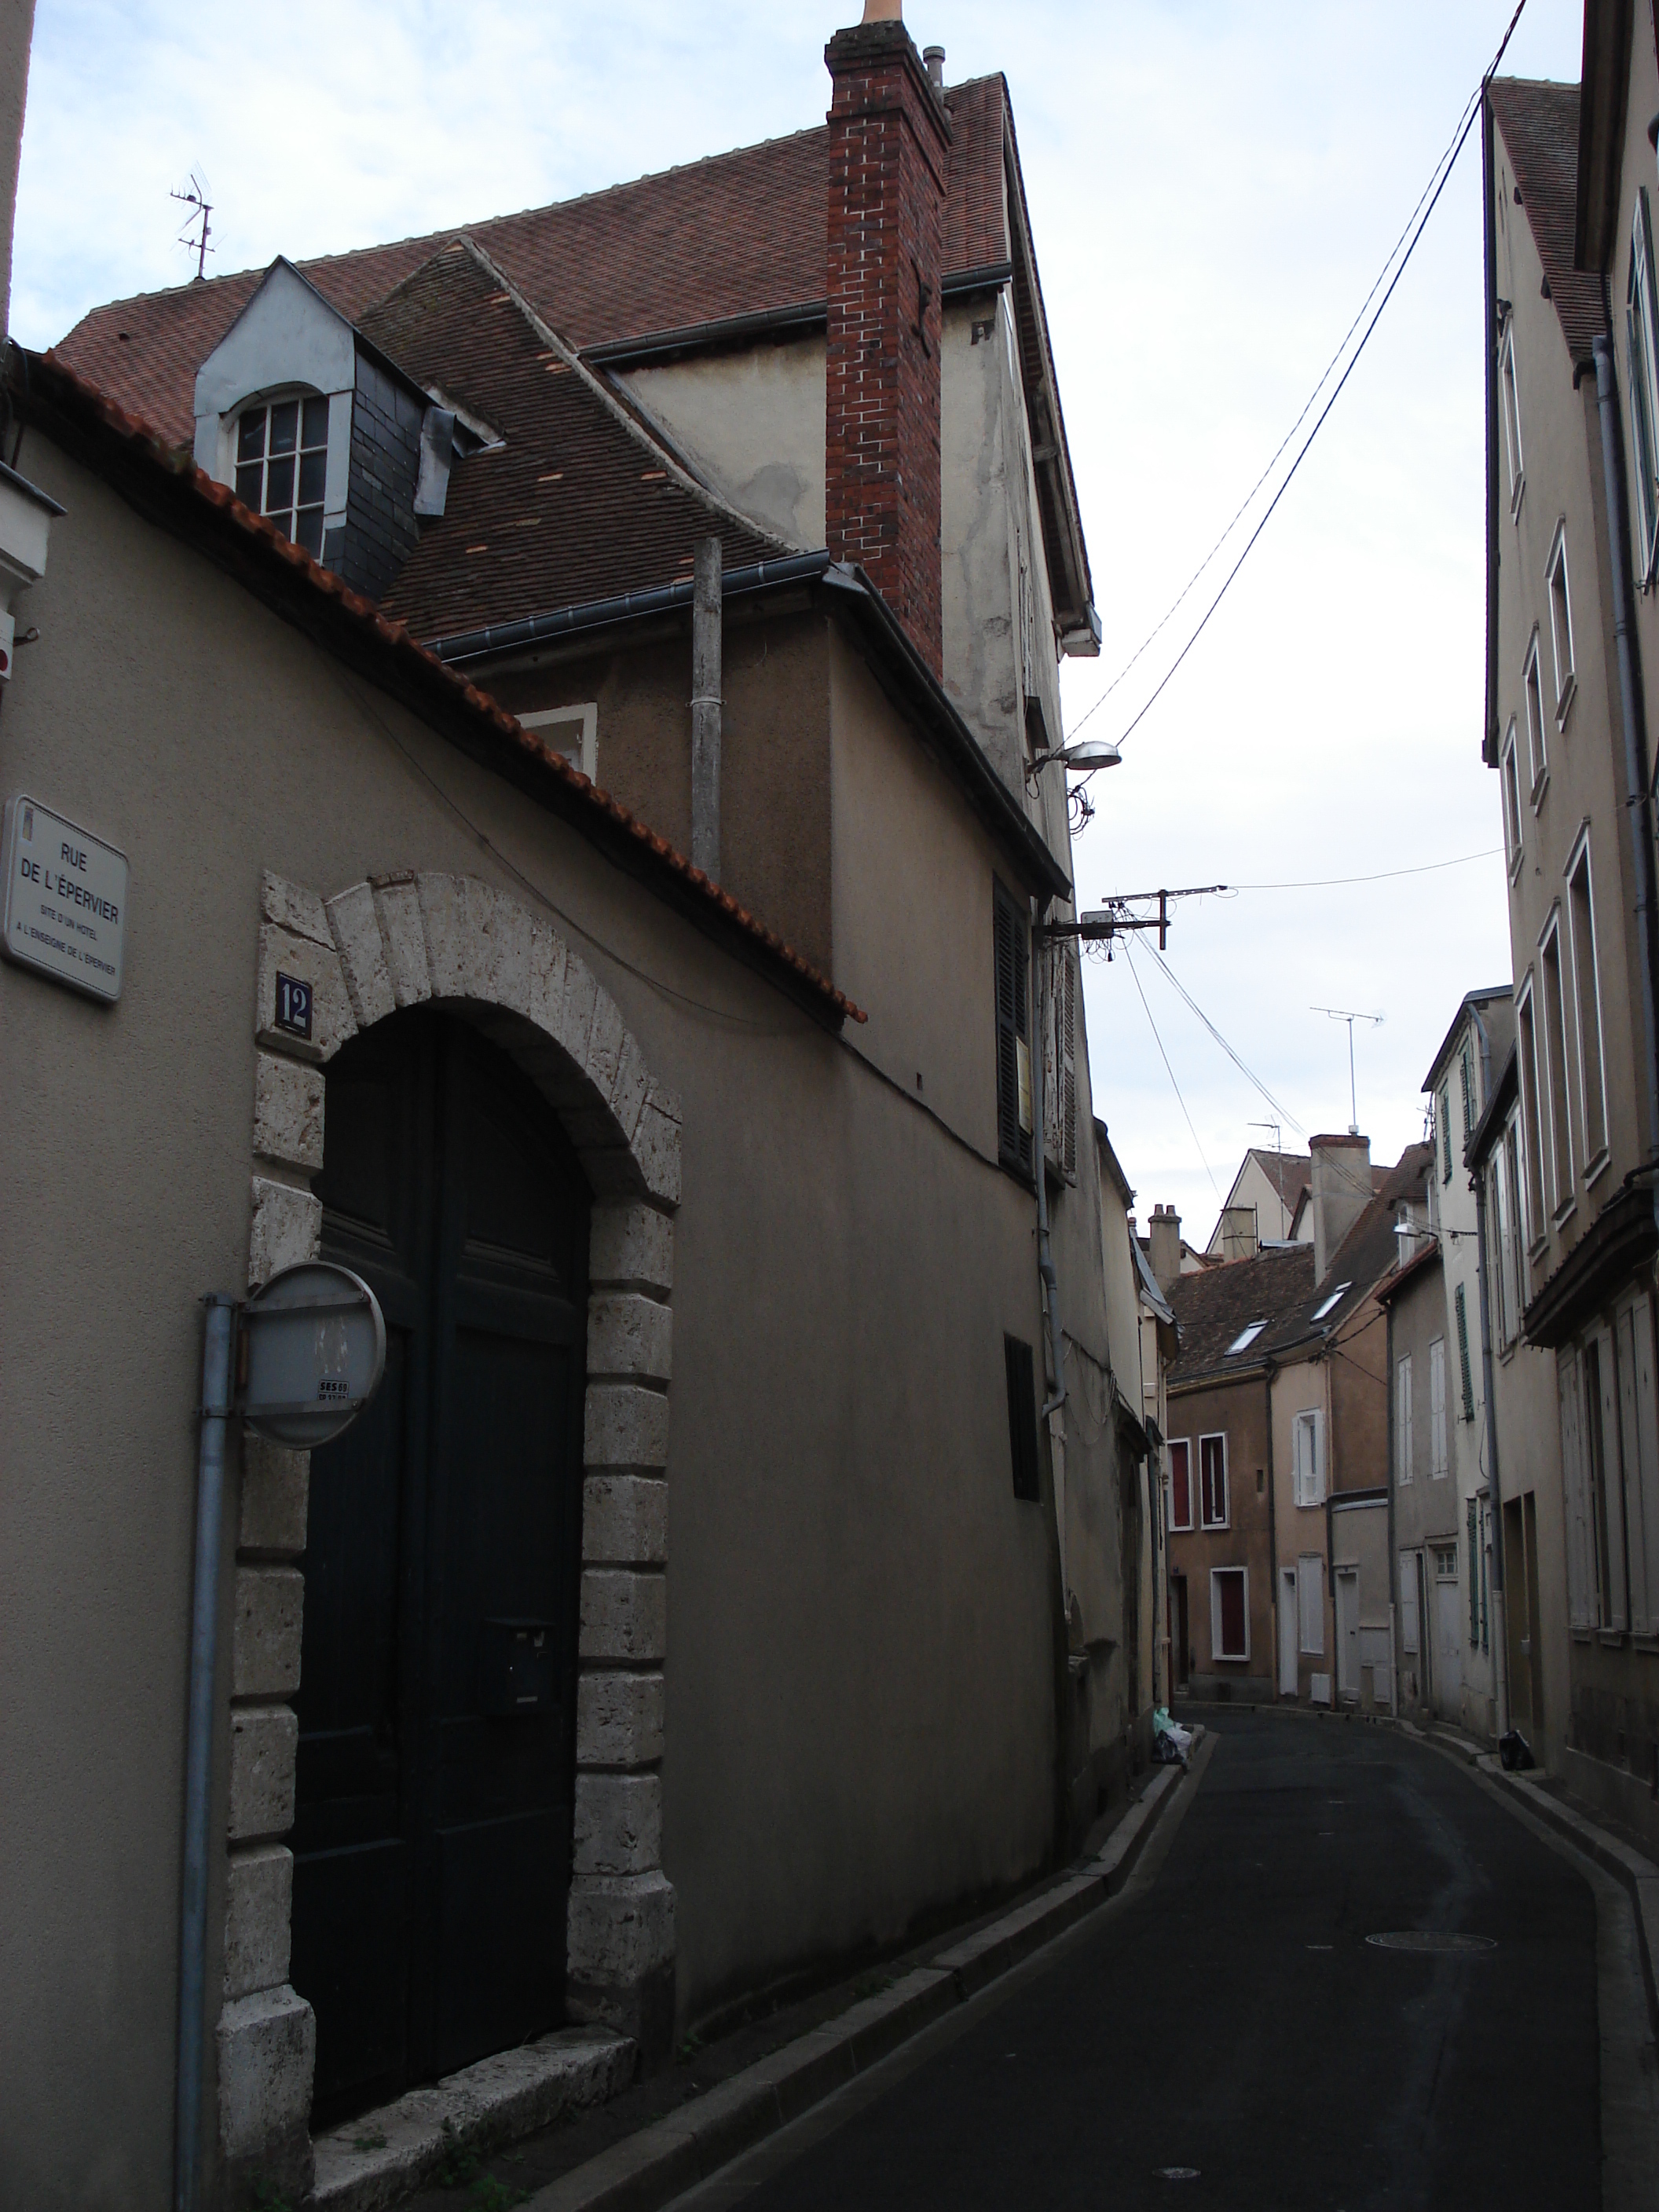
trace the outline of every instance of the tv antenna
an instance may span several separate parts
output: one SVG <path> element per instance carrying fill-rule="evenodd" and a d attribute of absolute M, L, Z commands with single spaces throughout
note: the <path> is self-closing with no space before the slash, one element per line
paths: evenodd
<path fill-rule="evenodd" d="M 1344 1021 L 1348 1024 L 1351 1073 L 1351 1110 L 1352 1116 L 1349 1127 L 1349 1134 L 1359 1135 L 1357 1112 L 1357 1092 L 1354 1067 L 1353 1024 L 1359 1020 L 1381 1026 L 1385 1018 L 1382 1015 L 1314 1006 L 1310 1010 L 1326 1013 L 1329 1018 Z"/>
<path fill-rule="evenodd" d="M 1288 1216 L 1285 1200 L 1283 1181 L 1282 1127 L 1277 1121 L 1265 1120 L 1249 1122 L 1247 1126 L 1271 1131 L 1274 1139 L 1275 1182 L 1281 1215 L 1280 1230 L 1282 1235 L 1288 1232 Z"/>
<path fill-rule="evenodd" d="M 177 241 L 197 254 L 198 266 L 195 281 L 204 281 L 205 256 L 210 247 L 211 204 L 206 197 L 209 187 L 206 180 L 192 170 L 186 191 L 173 191 L 169 196 L 191 210 Z"/>

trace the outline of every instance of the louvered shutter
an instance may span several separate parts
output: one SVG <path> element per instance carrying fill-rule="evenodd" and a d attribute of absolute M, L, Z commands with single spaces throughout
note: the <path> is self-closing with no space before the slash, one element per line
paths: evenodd
<path fill-rule="evenodd" d="M 997 1107 L 999 1156 L 1003 1164 L 1029 1174 L 1032 1163 L 1028 1012 L 1028 939 L 1025 921 L 1011 897 L 998 883 L 994 887 L 994 917 L 997 1066 Z"/>
<path fill-rule="evenodd" d="M 1466 1142 L 1472 1131 L 1475 1117 L 1473 1072 L 1471 1058 L 1468 1049 L 1465 1048 L 1461 1056 L 1461 1078 L 1463 1133 Z"/>
<path fill-rule="evenodd" d="M 1589 1629 L 1594 1624 L 1589 1569 L 1588 1523 L 1579 1398 L 1579 1362 L 1576 1351 L 1558 1356 L 1558 1386 L 1559 1403 L 1570 1626 L 1574 1629 Z"/>
<path fill-rule="evenodd" d="M 1419 1555 L 1412 1551 L 1399 1553 L 1399 1583 L 1401 1596 L 1401 1632 L 1402 1653 L 1415 1656 L 1419 1650 Z"/>
<path fill-rule="evenodd" d="M 1448 1083 L 1443 1085 L 1439 1100 L 1443 1164 L 1443 1183 L 1449 1183 L 1452 1173 L 1451 1133 L 1449 1103 L 1449 1086 Z"/>
<path fill-rule="evenodd" d="M 1475 1417 L 1468 1338 L 1466 1287 L 1461 1284 L 1455 1287 L 1455 1304 L 1460 1361 L 1463 1420 L 1472 1422 Z"/>
<path fill-rule="evenodd" d="M 1613 1340 L 1611 1335 L 1602 1332 L 1595 1340 L 1599 1399 L 1597 1431 L 1601 1449 L 1601 1463 L 1597 1470 L 1604 1542 L 1605 1581 L 1601 1611 L 1601 1626 L 1622 1632 L 1627 1626 L 1625 1528 L 1620 1441 Z"/>

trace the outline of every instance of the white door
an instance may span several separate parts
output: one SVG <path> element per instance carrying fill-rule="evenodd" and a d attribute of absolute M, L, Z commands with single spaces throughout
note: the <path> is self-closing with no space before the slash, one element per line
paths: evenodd
<path fill-rule="evenodd" d="M 1358 1570 L 1339 1570 L 1336 1575 L 1336 1620 L 1338 1685 L 1340 1696 L 1358 1699 L 1359 1686 Z"/>
<path fill-rule="evenodd" d="M 1281 1575 L 1279 1625 L 1279 1694 L 1295 1697 L 1298 1687 L 1297 1660 L 1298 1620 L 1297 1577 L 1294 1569 L 1285 1569 Z"/>
<path fill-rule="evenodd" d="M 1434 1705 L 1442 1717 L 1462 1723 L 1462 1591 L 1457 1581 L 1442 1579 L 1435 1583 Z"/>

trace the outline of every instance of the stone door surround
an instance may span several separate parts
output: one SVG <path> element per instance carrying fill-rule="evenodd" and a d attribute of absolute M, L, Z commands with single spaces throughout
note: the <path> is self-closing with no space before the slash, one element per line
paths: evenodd
<path fill-rule="evenodd" d="M 416 1003 L 442 1006 L 472 1022 L 514 1057 L 558 1111 L 593 1191 L 590 1244 L 574 1859 L 568 1925 L 568 2011 L 664 2048 L 672 2030 L 675 1895 L 659 1865 L 666 1616 L 666 1482 L 674 1212 L 680 1200 L 680 1107 L 652 1076 L 613 1000 L 552 926 L 507 894 L 477 878 L 428 872 L 380 875 L 327 897 L 264 873 L 257 963 L 250 1288 L 319 1252 L 322 1208 L 308 1185 L 325 1159 L 325 1063 L 358 1030 Z M 289 1701 L 299 1686 L 309 1457 L 245 1437 L 234 1600 L 224 1992 L 217 2033 L 222 2148 L 233 2178 L 261 2172 L 308 2189 L 315 2016 L 289 1984 L 293 1859 L 283 1839 L 294 1822 L 297 1718 Z M 311 987 L 310 1038 L 276 1027 L 278 974 Z"/>

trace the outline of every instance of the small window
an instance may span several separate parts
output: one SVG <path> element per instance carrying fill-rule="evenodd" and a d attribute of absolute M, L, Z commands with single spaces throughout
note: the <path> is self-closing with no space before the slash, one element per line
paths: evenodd
<path fill-rule="evenodd" d="M 1030 943 L 1027 919 L 999 881 L 994 886 L 994 927 L 998 1140 L 1000 1162 L 1027 1177 L 1031 1173 L 1033 1126 L 1029 1012 Z"/>
<path fill-rule="evenodd" d="M 324 397 L 295 398 L 245 409 L 237 423 L 235 495 L 246 506 L 270 519 L 285 536 L 319 560 L 322 559 L 324 510 L 326 488 L 329 402 Z"/>
<path fill-rule="evenodd" d="M 1252 1345 L 1267 1325 L 1266 1318 L 1252 1322 L 1227 1347 L 1225 1357 L 1231 1357 L 1242 1353 Z"/>
<path fill-rule="evenodd" d="M 1571 611 L 1564 523 L 1558 527 L 1547 572 L 1555 683 L 1555 701 L 1558 726 L 1565 718 L 1571 697 L 1574 671 Z"/>
<path fill-rule="evenodd" d="M 1577 1036 L 1581 1124 L 1587 1174 L 1594 1170 L 1607 1149 L 1607 1136 L 1601 1025 L 1588 834 L 1569 868 L 1569 906 Z"/>
<path fill-rule="evenodd" d="M 1518 510 L 1523 489 L 1524 479 L 1512 321 L 1506 319 L 1500 346 L 1499 374 L 1505 447 L 1512 514 Z"/>
<path fill-rule="evenodd" d="M 1293 1460 L 1296 1503 L 1298 1508 L 1318 1506 L 1323 1503 L 1325 1493 L 1322 1409 L 1312 1407 L 1296 1413 L 1293 1424 Z"/>
<path fill-rule="evenodd" d="M 597 779 L 597 702 L 584 703 L 521 714 L 517 718 L 522 728 L 540 737 L 592 781 Z"/>
<path fill-rule="evenodd" d="M 1517 870 L 1522 855 L 1524 842 L 1522 825 L 1520 773 L 1518 764 L 1518 727 L 1516 719 L 1511 717 L 1501 759 L 1501 785 L 1507 861 L 1512 876 Z"/>
<path fill-rule="evenodd" d="M 1540 1070 L 1548 1115 L 1548 1140 L 1552 1183 L 1553 1212 L 1559 1213 L 1573 1201 L 1572 1147 L 1569 1090 L 1565 992 L 1562 965 L 1559 914 L 1553 914 L 1540 944 L 1540 963 L 1543 1013 L 1545 1066 Z"/>
<path fill-rule="evenodd" d="M 1475 1411 L 1468 1320 L 1468 1304 L 1466 1285 L 1461 1283 L 1455 1286 L 1454 1303 L 1459 1353 L 1462 1401 L 1462 1418 L 1467 1423 L 1474 1422 Z"/>
<path fill-rule="evenodd" d="M 1455 1543 L 1446 1546 L 1432 1547 L 1435 1575 L 1441 1579 L 1455 1579 L 1458 1572 L 1458 1546 Z"/>
<path fill-rule="evenodd" d="M 1543 1094 L 1540 1083 L 1534 994 L 1530 978 L 1523 986 L 1517 1005 L 1520 1085 L 1526 1154 L 1526 1188 L 1528 1202 L 1528 1224 L 1532 1239 L 1542 1237 L 1547 1214 L 1543 1188 Z"/>
<path fill-rule="evenodd" d="M 1656 349 L 1654 262 L 1648 191 L 1639 186 L 1633 219 L 1626 301 L 1627 374 L 1632 423 L 1631 469 L 1636 481 L 1640 580 L 1651 580 L 1659 530 L 1659 352 Z"/>
<path fill-rule="evenodd" d="M 1523 685 L 1529 757 L 1529 800 L 1535 811 L 1541 798 L 1547 775 L 1547 757 L 1540 663 L 1540 637 L 1535 629 L 1529 642 L 1523 670 Z"/>
<path fill-rule="evenodd" d="M 1351 1282 L 1344 1282 L 1337 1286 L 1316 1309 L 1311 1317 L 1316 1322 L 1324 1319 L 1333 1312 L 1352 1286 Z"/>
<path fill-rule="evenodd" d="M 1189 1440 L 1172 1440 L 1168 1445 L 1169 1461 L 1168 1490 L 1169 1493 L 1169 1526 L 1171 1531 L 1190 1531 L 1194 1525 Z"/>
<path fill-rule="evenodd" d="M 1039 1502 L 1041 1496 L 1033 1350 L 1030 1344 L 1005 1334 L 1005 1358 L 1013 1490 L 1017 1498 Z"/>
<path fill-rule="evenodd" d="M 1248 1569 L 1241 1566 L 1212 1569 L 1212 1656 L 1218 1661 L 1243 1662 L 1249 1659 Z"/>
<path fill-rule="evenodd" d="M 1408 1485 L 1413 1478 L 1413 1361 L 1410 1354 L 1398 1358 L 1395 1366 L 1395 1473 L 1397 1485 Z"/>
<path fill-rule="evenodd" d="M 1200 1460 L 1202 1525 L 1207 1528 L 1224 1528 L 1229 1525 L 1229 1501 L 1225 1437 L 1220 1433 L 1200 1438 Z"/>
<path fill-rule="evenodd" d="M 1431 1478 L 1443 1479 L 1449 1472 L 1449 1452 L 1446 1413 L 1446 1379 L 1444 1337 L 1435 1337 L 1430 1346 L 1431 1419 Z"/>

